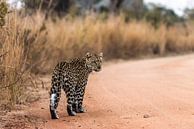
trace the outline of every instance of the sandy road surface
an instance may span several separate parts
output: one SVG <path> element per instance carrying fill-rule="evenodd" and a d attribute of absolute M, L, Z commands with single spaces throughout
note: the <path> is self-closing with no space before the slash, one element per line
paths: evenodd
<path fill-rule="evenodd" d="M 84 102 L 87 112 L 83 114 L 79 114 L 74 117 L 69 117 L 66 112 L 65 97 L 63 96 L 60 102 L 59 109 L 59 113 L 60 119 L 56 120 L 50 120 L 49 110 L 48 109 L 49 101 L 47 92 L 43 92 L 43 96 L 41 100 L 33 104 L 31 109 L 29 109 L 31 115 L 40 117 L 48 122 L 38 126 L 47 129 L 194 129 L 194 55 L 187 55 L 185 56 L 155 59 L 118 63 L 105 66 L 102 72 L 93 74 L 91 75 L 87 86 L 85 100 Z"/>

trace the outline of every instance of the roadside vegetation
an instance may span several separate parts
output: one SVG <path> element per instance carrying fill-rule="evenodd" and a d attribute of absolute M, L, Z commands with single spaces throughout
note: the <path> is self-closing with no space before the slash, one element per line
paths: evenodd
<path fill-rule="evenodd" d="M 176 16 L 172 11 L 156 7 L 152 10 L 147 10 L 140 19 L 138 15 L 132 15 L 132 12 L 121 12 L 109 15 L 109 12 L 103 12 L 99 14 L 92 13 L 82 16 L 77 16 L 76 10 L 71 7 L 72 11 L 62 17 L 45 17 L 45 13 L 39 10 L 27 16 L 23 11 L 13 11 L 9 13 L 7 5 L 2 1 L 0 4 L 0 83 L 0 105 L 6 108 L 9 106 L 10 108 L 17 104 L 25 103 L 29 98 L 28 89 L 32 86 L 36 87 L 36 79 L 34 75 L 41 74 L 49 74 L 58 61 L 80 56 L 89 51 L 94 52 L 103 52 L 105 56 L 105 60 L 122 59 L 127 60 L 129 59 L 158 56 L 164 56 L 172 54 L 180 54 L 194 52 L 194 23 L 185 20 Z"/>

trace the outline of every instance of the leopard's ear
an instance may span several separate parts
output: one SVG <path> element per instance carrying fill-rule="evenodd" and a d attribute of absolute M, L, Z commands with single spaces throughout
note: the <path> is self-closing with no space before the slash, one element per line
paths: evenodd
<path fill-rule="evenodd" d="M 101 53 L 103 52 L 99 53 L 99 56 L 102 61 L 103 57 L 103 53 Z"/>
<path fill-rule="evenodd" d="M 102 52 L 98 54 L 100 55 L 98 56 L 103 57 L 103 53 Z"/>

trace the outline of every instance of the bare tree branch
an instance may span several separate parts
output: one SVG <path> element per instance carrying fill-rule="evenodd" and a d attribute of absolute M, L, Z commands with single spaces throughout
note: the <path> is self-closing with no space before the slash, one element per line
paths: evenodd
<path fill-rule="evenodd" d="M 0 55 L 0 58 L 4 56 L 8 53 L 8 51 Z"/>
<path fill-rule="evenodd" d="M 40 63 L 44 61 L 43 59 L 42 61 L 35 63 L 28 68 L 19 73 L 16 74 L 20 74 L 18 78 L 13 82 L 5 86 L 1 87 L 0 88 L 4 89 L 10 87 L 14 85 L 19 81 L 22 80 L 22 76 L 28 71 L 29 71 L 35 66 Z M 15 70 L 15 72 L 16 72 L 16 71 Z"/>

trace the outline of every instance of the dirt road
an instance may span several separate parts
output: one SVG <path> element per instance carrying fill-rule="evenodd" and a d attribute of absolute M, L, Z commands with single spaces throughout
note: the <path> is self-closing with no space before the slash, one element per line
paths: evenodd
<path fill-rule="evenodd" d="M 41 100 L 32 104 L 32 108 L 28 110 L 31 116 L 35 116 L 45 120 L 46 122 L 39 127 L 46 129 L 194 129 L 194 55 L 185 55 L 187 56 L 174 57 L 126 62 L 106 65 L 102 72 L 92 74 L 89 79 L 89 82 L 87 86 L 84 104 L 87 112 L 83 114 L 79 114 L 74 117 L 70 117 L 67 115 L 64 95 L 63 95 L 58 108 L 60 119 L 56 120 L 50 120 L 50 117 L 48 108 L 49 102 L 48 95 L 48 91 L 42 91 L 43 95 Z"/>

